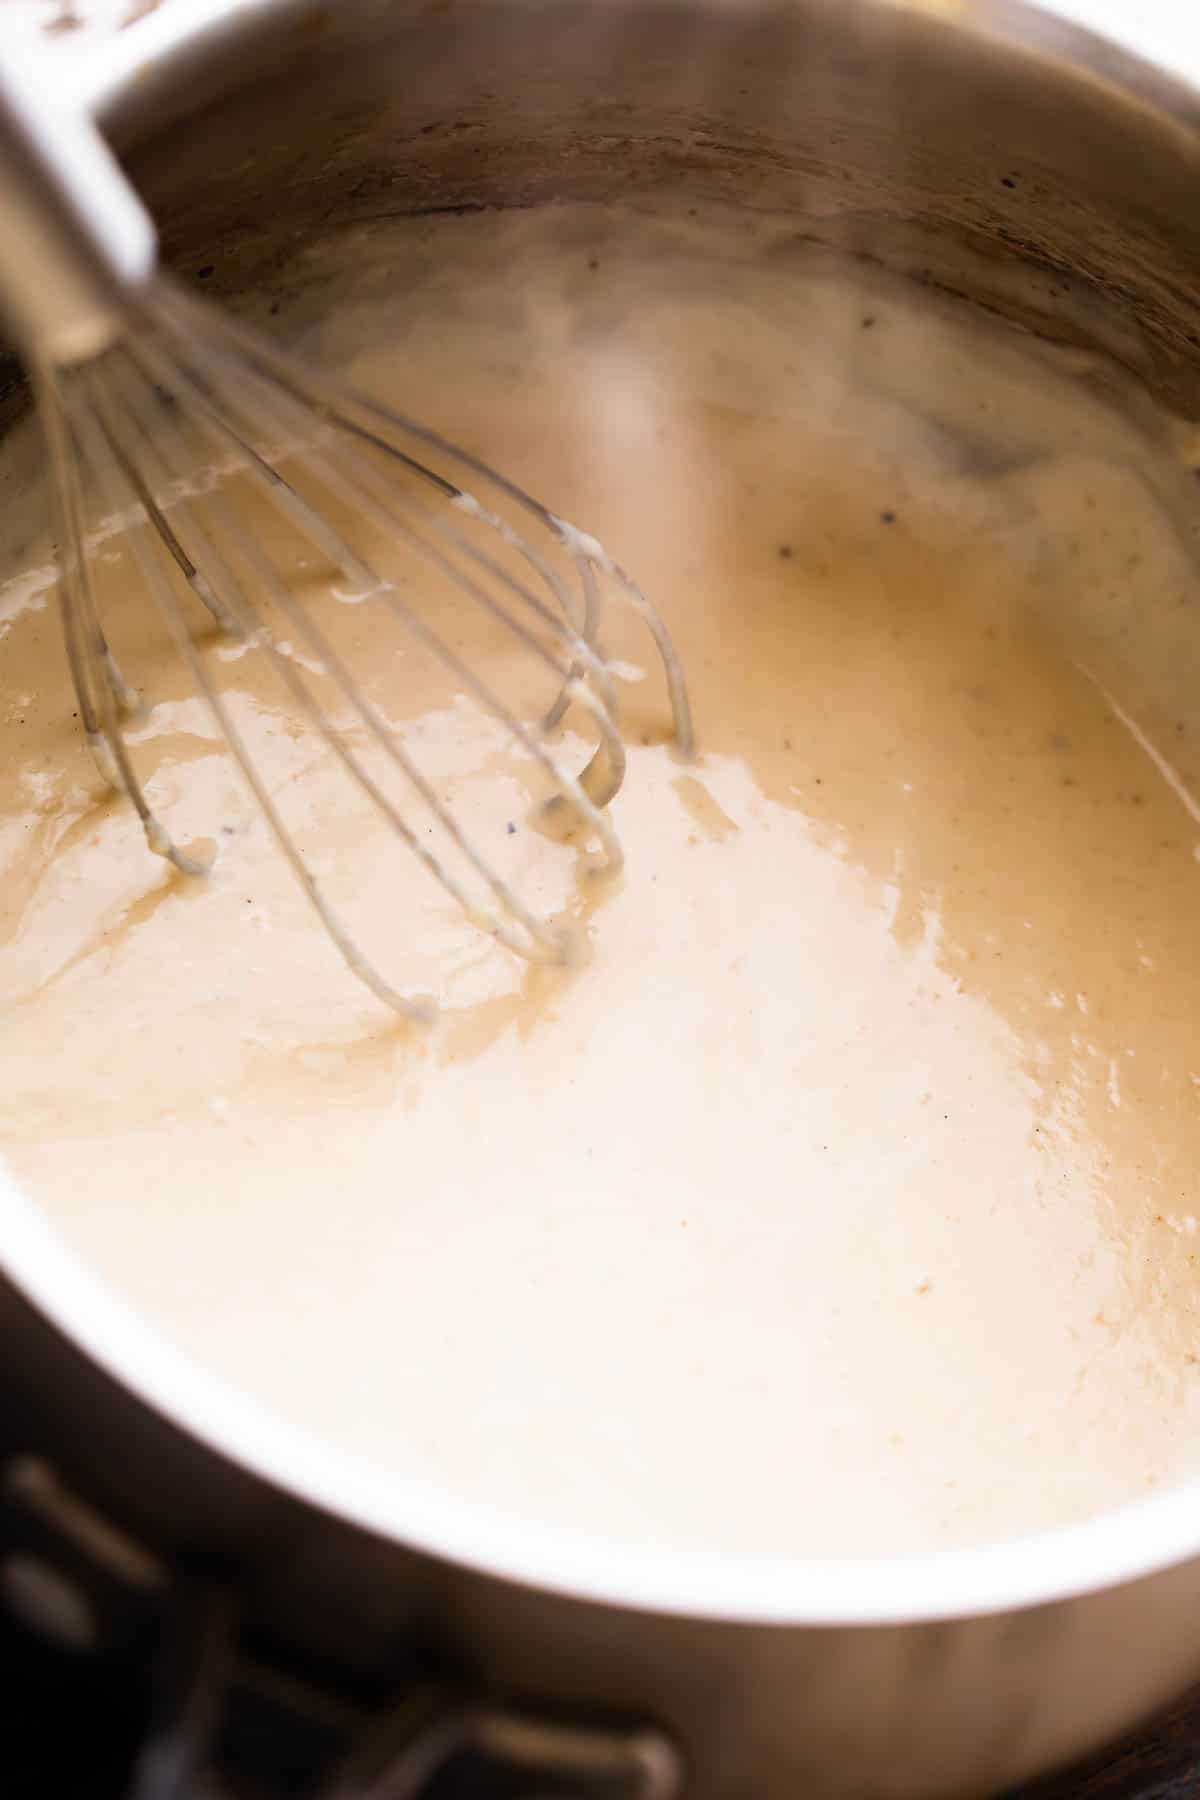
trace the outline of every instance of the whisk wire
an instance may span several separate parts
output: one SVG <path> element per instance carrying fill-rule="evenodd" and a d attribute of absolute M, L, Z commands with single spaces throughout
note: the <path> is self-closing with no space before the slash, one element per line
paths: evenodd
<path fill-rule="evenodd" d="M 490 509 L 378 433 L 343 420 L 344 433 L 385 454 L 490 531 L 519 556 L 551 593 L 557 608 L 553 612 L 527 586 L 445 519 L 417 507 L 358 458 L 353 469 L 361 495 L 370 494 L 375 500 L 374 521 L 386 531 L 415 531 L 414 518 L 520 601 L 555 638 L 566 638 L 573 661 L 568 669 L 556 669 L 563 686 L 556 704 L 557 715 L 545 725 L 555 724 L 570 702 L 569 683 L 584 676 L 593 683 L 615 723 L 616 697 L 610 671 L 592 645 L 600 611 L 594 569 L 585 561 L 581 572 L 586 595 L 581 609 L 574 606 L 570 591 L 531 544 Z M 318 466 L 303 446 L 304 435 L 311 435 L 312 416 L 327 417 L 327 409 L 298 398 L 276 379 L 272 386 L 264 382 L 254 409 L 274 422 L 283 441 L 293 434 L 301 447 L 290 453 L 306 460 L 311 469 Z M 241 352 L 218 341 L 204 346 L 209 369 L 224 367 L 238 379 L 224 409 L 211 381 L 189 367 L 188 379 L 221 414 L 245 402 L 247 364 Z M 544 660 L 548 650 L 509 613 L 502 613 L 493 597 L 476 583 L 472 596 Z M 619 779 L 598 795 L 595 780 L 587 786 L 599 805 L 607 804 L 619 787 Z M 337 561 L 338 553 L 329 545 L 330 527 L 318 514 L 312 524 L 316 532 L 326 534 L 327 552 Z M 289 423 L 279 406 L 280 399 L 292 403 L 293 416 Z M 295 507 L 300 497 L 292 495 L 288 504 Z M 582 614 L 578 626 L 572 615 Z"/>
<path fill-rule="evenodd" d="M 224 555 L 197 516 L 189 518 L 202 556 L 217 578 L 221 610 L 231 619 L 236 634 L 263 652 L 317 734 L 428 872 L 451 894 L 466 915 L 516 953 L 530 960 L 560 960 L 562 948 L 557 934 L 529 910 L 512 887 L 498 876 L 438 797 L 435 790 L 361 692 L 331 644 L 289 592 L 220 494 L 212 495 L 208 504 L 220 522 L 220 540 L 233 546 L 331 675 L 365 728 L 413 784 L 458 847 L 492 889 L 497 900 L 525 928 L 527 939 L 513 932 L 504 917 L 482 913 L 450 869 L 420 838 L 358 759 L 315 698 L 291 658 L 284 655 L 266 623 L 244 597 Z M 119 446 L 113 446 L 156 533 L 167 544 L 175 537 L 138 466 Z M 179 478 L 168 461 L 151 425 L 134 414 L 143 450 L 157 455 L 168 478 Z"/>
<path fill-rule="evenodd" d="M 287 514 L 310 531 L 319 548 L 346 571 L 358 574 L 369 593 L 378 596 L 401 622 L 509 732 L 599 836 L 604 854 L 603 868 L 613 873 L 621 864 L 621 848 L 610 821 L 579 780 L 570 775 L 476 671 L 434 632 L 389 582 L 341 542 L 340 537 L 268 462 L 235 432 L 216 403 L 183 372 L 180 379 L 218 439 L 273 500 L 284 503 Z M 434 791 L 372 709 L 367 708 L 352 676 L 325 636 L 268 565 L 226 508 L 223 534 L 243 544 L 244 559 L 324 665 L 369 730 L 404 771 L 461 850 L 509 910 L 517 914 L 533 942 L 529 945 L 509 934 L 502 920 L 481 916 L 441 865 L 420 846 L 418 854 L 472 917 L 518 953 L 542 961 L 547 951 L 560 961 L 563 949 L 559 935 L 534 919 L 455 822 Z M 437 549 L 411 533 L 408 540 L 425 550 L 427 558 L 510 629 L 527 647 L 542 650 L 525 628 Z M 580 681 L 573 689 L 602 732 L 602 751 L 611 770 L 623 769 L 624 748 L 606 710 Z M 369 515 L 372 510 L 361 491 L 327 471 L 332 490 Z M 131 347 L 130 354 L 161 382 L 170 374 L 158 355 Z M 551 658 L 549 665 L 562 680 L 571 681 L 571 669 Z M 231 581 L 222 604 L 237 616 L 240 607 L 230 599 L 236 585 Z M 223 504 L 216 494 L 208 499 L 210 510 Z M 389 821 L 399 829 L 394 811 L 388 806 Z M 295 692 L 294 676 L 284 675 Z"/>
<path fill-rule="evenodd" d="M 329 901 L 287 828 L 227 706 L 204 661 L 171 590 L 165 570 L 145 541 L 147 531 L 158 535 L 154 517 L 159 512 L 138 471 L 121 450 L 113 435 L 93 417 L 83 429 L 91 437 L 92 462 L 112 504 L 120 502 L 120 493 L 111 471 L 118 468 L 133 488 L 151 502 L 131 537 L 134 556 L 148 593 L 194 683 L 208 707 L 279 848 L 347 966 L 387 1007 L 410 1019 L 427 1023 L 432 1015 L 432 1004 L 400 994 L 365 956 Z"/>
<path fill-rule="evenodd" d="M 637 584 L 594 538 L 581 532 L 479 458 L 428 427 L 354 389 L 344 389 L 229 316 L 212 312 L 169 279 L 161 283 L 164 310 L 198 343 L 219 347 L 222 342 L 236 347 L 248 365 L 264 369 L 281 389 L 292 393 L 312 414 L 336 421 L 343 428 L 404 462 L 413 472 L 456 502 L 478 506 L 466 489 L 440 475 L 396 441 L 407 437 L 502 495 L 558 540 L 578 570 L 598 567 L 615 581 L 650 631 L 664 669 L 673 718 L 673 736 L 681 756 L 694 754 L 695 738 L 685 674 L 662 616 Z M 567 618 L 574 610 L 564 587 L 529 544 L 513 532 L 512 540 L 549 581 Z M 479 507 L 480 517 L 495 518 Z"/>
<path fill-rule="evenodd" d="M 626 753 L 615 722 L 615 696 L 610 674 L 594 650 L 575 631 L 499 564 L 444 520 L 432 518 L 384 486 L 381 477 L 346 450 L 341 457 L 346 470 L 302 447 L 290 452 L 328 492 L 393 539 L 397 536 L 511 635 L 559 681 L 564 711 L 573 699 L 589 713 L 601 737 L 601 745 L 579 778 L 570 776 L 462 658 L 456 656 L 390 582 L 354 553 L 329 523 L 231 424 L 212 388 L 186 369 L 180 376 L 226 442 L 238 450 L 296 523 L 367 597 L 378 596 L 426 650 L 440 659 L 489 711 L 495 714 L 601 837 L 607 867 L 615 871 L 622 861 L 619 843 L 601 809 L 616 796 L 624 776 Z M 481 584 L 481 571 L 531 609 L 559 642 L 565 639 L 572 662 L 556 656 L 513 611 Z M 413 515 L 462 559 L 450 555 L 413 523 Z M 503 523 L 477 504 L 472 513 L 498 531 Z M 283 425 L 264 404 L 263 419 Z"/>
<path fill-rule="evenodd" d="M 100 624 L 85 548 L 79 453 L 75 439 L 77 423 L 72 421 L 47 370 L 36 372 L 51 464 L 51 487 L 64 553 L 61 611 L 70 672 L 88 744 L 106 785 L 126 794 L 135 808 L 149 848 L 189 876 L 204 873 L 201 865 L 181 851 L 149 805 L 130 758 L 120 723 L 121 710 L 132 710 L 131 693 L 113 657 Z"/>
<path fill-rule="evenodd" d="M 537 914 L 452 808 L 295 588 L 292 569 L 276 547 L 276 528 L 254 529 L 232 497 L 238 482 L 349 585 L 338 604 L 378 604 L 551 784 L 550 804 L 570 807 L 594 873 L 621 867 L 622 849 L 607 809 L 627 768 L 612 674 L 599 647 L 603 575 L 647 623 L 663 664 L 680 749 L 691 748 L 691 721 L 682 669 L 656 610 L 599 545 L 438 434 L 311 373 L 162 280 L 136 304 L 134 326 L 89 364 L 37 371 L 63 555 L 60 599 L 68 661 L 86 737 L 106 781 L 130 797 L 150 848 L 187 874 L 203 873 L 199 860 L 180 849 L 151 807 L 132 759 L 123 722 L 140 704 L 106 638 L 87 553 L 84 482 L 97 486 L 112 520 L 126 525 L 136 573 L 279 850 L 346 964 L 380 1000 L 404 1017 L 426 1019 L 431 1003 L 398 991 L 351 933 L 271 792 L 212 667 L 183 595 L 193 596 L 209 626 L 263 657 L 304 721 L 367 803 L 472 924 L 527 961 L 562 962 L 568 950 L 562 929 Z M 535 729 L 426 613 L 438 595 L 468 605 L 521 659 L 554 683 L 554 699 Z M 578 705 L 597 739 L 578 776 L 545 737 Z M 445 838 L 430 844 L 363 755 L 373 745 Z M 343 520 L 367 528 L 368 542 L 414 558 L 413 593 L 346 536 Z M 568 582 L 528 534 L 471 489 L 493 494 L 536 527 L 573 575 Z M 333 689 L 336 713 L 315 690 L 318 677 Z M 470 479 L 470 488 L 446 477 L 427 457 Z M 264 607 L 291 632 L 291 643 L 278 636 Z M 464 860 L 461 874 L 441 852 L 448 848 Z"/>

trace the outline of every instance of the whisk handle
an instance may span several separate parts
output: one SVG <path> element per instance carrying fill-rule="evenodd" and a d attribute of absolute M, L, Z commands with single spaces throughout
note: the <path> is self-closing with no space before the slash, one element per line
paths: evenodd
<path fill-rule="evenodd" d="M 149 279 L 156 259 L 155 227 L 90 119 L 71 103 L 60 65 L 28 22 L 0 17 L 0 309 L 16 340 L 16 348 L 30 360 L 64 365 L 98 354 L 117 332 L 121 299 Z"/>

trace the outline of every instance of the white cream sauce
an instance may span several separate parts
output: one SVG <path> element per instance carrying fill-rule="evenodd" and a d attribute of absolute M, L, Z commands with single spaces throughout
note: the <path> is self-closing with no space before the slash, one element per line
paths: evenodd
<path fill-rule="evenodd" d="M 530 970 L 468 930 L 401 858 L 381 877 L 370 817 L 346 802 L 250 655 L 224 654 L 223 684 L 334 891 L 404 979 L 445 999 L 432 1031 L 400 1026 L 346 975 L 272 850 L 181 670 L 139 615 L 112 624 L 154 708 L 136 735 L 154 798 L 181 831 L 219 844 L 211 880 L 188 884 L 150 857 L 128 810 L 103 798 L 76 738 L 50 595 L 50 553 L 29 502 L 0 597 L 4 683 L 0 701 L 0 1133 L 11 1166 L 93 1264 L 192 1355 L 374 1470 L 420 1473 L 498 1510 L 641 1543 L 862 1554 L 981 1541 L 1080 1518 L 1200 1464 L 1200 962 L 1200 602 L 1188 441 L 1089 367 L 785 242 L 773 224 L 579 210 L 385 224 L 316 252 L 271 324 L 507 471 L 628 565 L 667 616 L 690 675 L 702 755 L 685 768 L 664 743 L 664 692 L 637 621 L 615 633 L 631 765 L 613 814 L 628 855 L 624 878 L 581 899 L 572 857 L 529 828 L 529 788 L 471 702 L 412 681 L 381 613 L 351 609 L 378 694 L 491 844 L 502 836 L 536 899 L 586 928 L 590 956 L 569 971 Z"/>

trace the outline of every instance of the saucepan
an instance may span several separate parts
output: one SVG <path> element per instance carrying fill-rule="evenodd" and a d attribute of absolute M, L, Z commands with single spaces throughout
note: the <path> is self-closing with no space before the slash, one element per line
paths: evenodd
<path fill-rule="evenodd" d="M 80 1653 L 170 1639 L 176 1683 L 162 1729 L 182 1768 L 223 1705 L 252 1689 L 351 1747 L 337 1793 L 414 1795 L 467 1756 L 481 1784 L 507 1768 L 508 1791 L 730 1800 L 987 1795 L 1083 1754 L 1141 1719 L 1200 1677 L 1200 1480 L 1056 1532 L 978 1548 L 892 1558 L 649 1555 L 527 1530 L 404 1482 L 375 1484 L 185 1361 L 87 1270 L 12 1183 L 0 1177 L 0 1596 Z M 645 195 L 680 208 L 711 201 L 790 214 L 797 230 L 1064 344 L 1101 352 L 1179 416 L 1200 416 L 1200 50 L 1185 9 L 1088 4 L 1043 11 L 1005 0 L 269 0 L 218 6 L 175 0 L 64 73 L 98 114 L 162 225 L 166 259 L 234 302 L 294 264 L 331 218 Z M 25 404 L 15 365 L 0 364 L 0 422 Z"/>

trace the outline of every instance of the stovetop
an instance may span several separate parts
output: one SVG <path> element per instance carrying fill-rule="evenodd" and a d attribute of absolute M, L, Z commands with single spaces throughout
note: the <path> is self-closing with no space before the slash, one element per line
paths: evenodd
<path fill-rule="evenodd" d="M 1200 1690 L 1195 1690 L 1154 1724 L 1080 1768 L 1023 1790 L 1019 1796 L 1009 1796 L 1006 1800 L 1193 1800 L 1200 1795 Z"/>
<path fill-rule="evenodd" d="M 338 1751 L 336 1728 L 309 1719 L 304 1733 L 271 1706 L 269 1696 L 225 1723 L 222 1733 L 222 1773 L 199 1784 L 176 1780 L 161 1759 L 144 1755 L 159 1697 L 126 1675 L 99 1672 L 88 1657 L 52 1648 L 12 1623 L 0 1624 L 0 1794 L 7 1800 L 315 1800 Z M 1200 1795 L 1200 1693 L 1198 1689 L 1147 1729 L 1083 1767 L 1006 1796 L 1003 1800 L 1196 1800 Z M 518 1788 L 460 1766 L 428 1791 L 428 1800 L 535 1800 Z"/>

